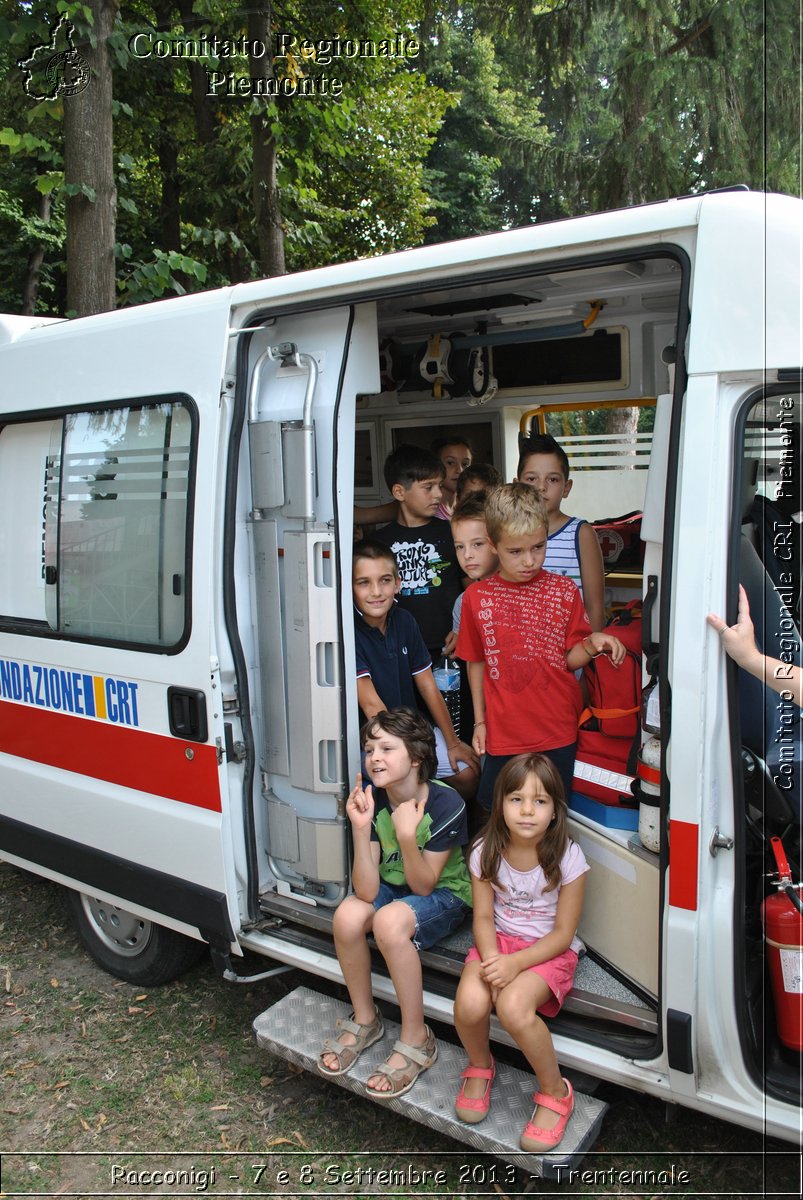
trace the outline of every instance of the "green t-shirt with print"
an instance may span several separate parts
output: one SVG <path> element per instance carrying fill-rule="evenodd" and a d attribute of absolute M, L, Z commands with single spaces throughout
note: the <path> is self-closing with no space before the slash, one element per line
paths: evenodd
<path fill-rule="evenodd" d="M 429 781 L 429 793 L 424 815 L 416 830 L 416 841 L 420 849 L 436 852 L 451 851 L 439 878 L 437 888 L 447 888 L 470 906 L 472 901 L 471 883 L 463 852 L 468 839 L 467 821 L 465 804 L 458 792 L 436 780 Z M 381 849 L 379 869 L 380 878 L 390 884 L 406 885 L 403 860 L 393 824 L 390 804 L 384 789 L 374 789 L 375 811 L 371 832 L 371 840 L 380 842 Z"/>

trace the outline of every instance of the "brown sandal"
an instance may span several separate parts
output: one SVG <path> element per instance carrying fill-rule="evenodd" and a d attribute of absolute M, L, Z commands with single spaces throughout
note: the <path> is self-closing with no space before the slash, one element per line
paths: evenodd
<path fill-rule="evenodd" d="M 397 1040 L 392 1049 L 407 1060 L 402 1067 L 390 1067 L 386 1061 L 376 1067 L 374 1074 L 383 1074 L 390 1080 L 391 1086 L 388 1090 L 380 1091 L 366 1086 L 366 1091 L 372 1098 L 381 1100 L 395 1098 L 405 1093 L 411 1089 L 422 1072 L 430 1067 L 437 1059 L 438 1051 L 436 1039 L 430 1028 L 425 1026 L 427 1036 L 425 1042 L 419 1046 L 412 1046 Z"/>
<path fill-rule="evenodd" d="M 375 1009 L 375 1020 L 368 1025 L 356 1023 L 353 1019 L 354 1013 L 348 1018 L 337 1018 L 336 1027 L 339 1032 L 335 1038 L 326 1038 L 317 1061 L 318 1070 L 326 1076 L 338 1076 L 346 1073 L 351 1067 L 363 1051 L 384 1037 L 384 1027 L 379 1012 Z M 338 1069 L 331 1069 L 325 1066 L 322 1060 L 326 1053 L 334 1054 L 338 1061 Z M 343 1032 L 348 1032 L 354 1036 L 355 1042 L 349 1045 L 344 1044 L 339 1040 Z"/>

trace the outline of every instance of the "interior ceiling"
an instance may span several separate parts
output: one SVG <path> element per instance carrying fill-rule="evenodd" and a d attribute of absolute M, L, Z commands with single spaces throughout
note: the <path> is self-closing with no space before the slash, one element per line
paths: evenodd
<path fill-rule="evenodd" d="M 391 298 L 379 305 L 379 319 L 382 330 L 395 336 L 427 336 L 436 331 L 474 331 L 481 322 L 491 329 L 496 325 L 559 322 L 582 319 L 589 313 L 591 302 L 601 299 L 621 317 L 626 311 L 669 310 L 676 304 L 680 280 L 679 266 L 671 259 L 648 259 L 533 276 L 529 278 L 425 291 L 413 299 L 409 296 Z"/>

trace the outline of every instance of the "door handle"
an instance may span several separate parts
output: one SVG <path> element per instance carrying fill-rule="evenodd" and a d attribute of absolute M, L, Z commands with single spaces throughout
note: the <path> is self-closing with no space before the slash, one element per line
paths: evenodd
<path fill-rule="evenodd" d="M 204 743 L 208 740 L 208 730 L 205 693 L 201 691 L 172 686 L 168 688 L 167 697 L 169 724 L 170 731 L 174 736 L 187 740 Z"/>

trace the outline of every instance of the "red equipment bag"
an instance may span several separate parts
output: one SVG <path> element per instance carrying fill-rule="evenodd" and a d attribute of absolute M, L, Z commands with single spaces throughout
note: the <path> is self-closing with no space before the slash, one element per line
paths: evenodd
<path fill-rule="evenodd" d="M 609 738 L 602 734 L 580 729 L 578 737 L 572 791 L 608 806 L 635 808 L 638 803 L 631 789 L 635 779 L 634 769 L 628 766 L 628 756 L 629 742 L 623 739 Z"/>
<path fill-rule="evenodd" d="M 592 523 L 600 545 L 606 571 L 615 570 L 640 570 L 643 564 L 644 552 L 644 544 L 641 540 L 642 511 L 635 510 L 621 516 L 600 519 Z"/>
<path fill-rule="evenodd" d="M 606 804 L 635 806 L 637 802 L 630 787 L 634 780 L 640 739 L 641 682 L 642 678 L 640 601 L 634 601 L 604 630 L 621 640 L 627 649 L 624 661 L 616 668 L 607 655 L 598 655 L 583 670 L 590 703 L 580 716 L 574 776 L 574 791 Z"/>

